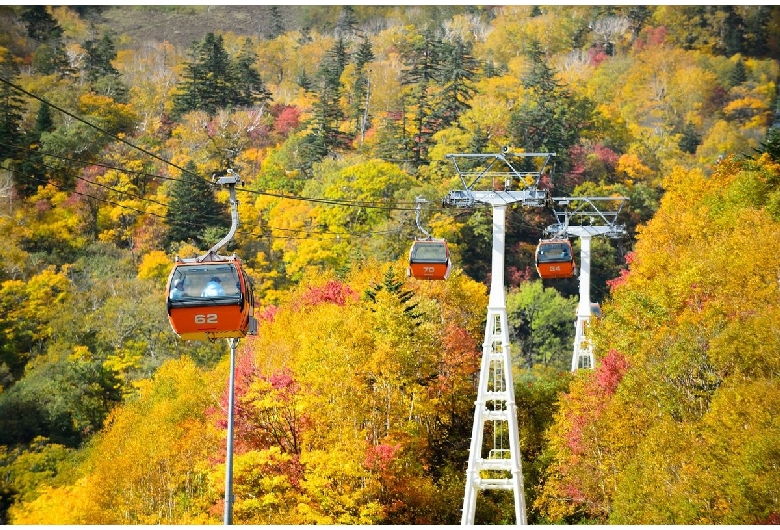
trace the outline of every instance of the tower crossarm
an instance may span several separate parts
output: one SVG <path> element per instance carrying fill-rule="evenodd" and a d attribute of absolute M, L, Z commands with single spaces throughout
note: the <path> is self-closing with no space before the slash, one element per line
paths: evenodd
<path fill-rule="evenodd" d="M 617 196 L 614 197 L 556 197 L 549 200 L 553 205 L 553 212 L 557 218 L 557 223 L 546 228 L 545 232 L 558 237 L 589 235 L 593 236 L 602 235 L 610 237 L 622 237 L 625 233 L 625 226 L 617 222 L 625 203 L 629 200 L 625 197 Z"/>
<path fill-rule="evenodd" d="M 531 206 L 542 206 L 546 201 L 548 194 L 546 190 L 540 190 L 538 186 L 551 158 L 556 153 L 509 153 L 506 147 L 502 153 L 457 153 L 447 154 L 445 158 L 452 162 L 461 182 L 462 187 L 449 193 L 443 200 L 443 206 L 460 207 L 473 207 L 476 203 L 491 204 L 512 204 L 518 202 Z"/>

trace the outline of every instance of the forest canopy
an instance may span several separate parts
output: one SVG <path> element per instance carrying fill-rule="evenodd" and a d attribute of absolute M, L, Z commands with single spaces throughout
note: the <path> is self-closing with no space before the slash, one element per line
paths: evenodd
<path fill-rule="evenodd" d="M 593 238 L 589 295 L 603 313 L 588 324 L 597 362 L 593 370 L 570 371 L 579 279 L 541 280 L 533 266 L 535 245 L 557 218 L 546 206 L 507 208 L 505 281 L 528 521 L 535 524 L 775 524 L 780 521 L 778 380 L 780 273 L 774 253 L 780 242 L 779 7 L 767 6 L 4 6 L 0 9 L 0 230 L 6 241 L 0 281 L 0 521 L 6 524 L 213 524 L 222 520 L 229 348 L 224 342 L 183 341 L 171 330 L 165 304 L 166 280 L 176 257 L 202 256 L 231 226 L 229 191 L 214 182 L 229 169 L 242 178 L 236 189 L 239 228 L 225 250 L 240 256 L 255 285 L 257 333 L 240 342 L 236 374 L 235 522 L 242 524 L 456 524 L 460 519 L 491 273 L 492 211 L 487 205 L 445 209 L 441 198 L 464 187 L 448 153 L 556 153 L 539 184 L 553 197 L 626 197 L 619 219 L 624 238 Z M 448 242 L 454 269 L 446 281 L 419 281 L 407 275 L 409 248 L 421 229 Z M 488 491 L 480 496 L 476 524 L 512 523 L 512 496 Z"/>

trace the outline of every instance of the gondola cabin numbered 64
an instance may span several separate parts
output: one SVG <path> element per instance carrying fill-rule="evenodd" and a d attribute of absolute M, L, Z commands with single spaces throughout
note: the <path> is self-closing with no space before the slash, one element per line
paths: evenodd
<path fill-rule="evenodd" d="M 576 265 L 573 256 L 572 246 L 567 239 L 552 239 L 548 240 L 540 240 L 536 250 L 535 258 L 536 268 L 541 278 L 548 279 L 569 278 L 575 275 L 576 269 Z"/>
<path fill-rule="evenodd" d="M 208 340 L 236 338 L 242 338 L 255 331 L 253 288 L 251 279 L 243 270 L 241 261 L 237 256 L 227 257 L 219 256 L 219 259 L 203 260 L 198 258 L 178 259 L 169 277 L 166 293 L 168 314 L 173 331 L 184 340 Z"/>
<path fill-rule="evenodd" d="M 451 262 L 449 249 L 444 239 L 421 239 L 415 240 L 411 248 L 409 258 L 409 267 L 408 271 L 409 275 L 417 279 L 428 280 L 443 280 L 448 278 L 451 268 Z"/>

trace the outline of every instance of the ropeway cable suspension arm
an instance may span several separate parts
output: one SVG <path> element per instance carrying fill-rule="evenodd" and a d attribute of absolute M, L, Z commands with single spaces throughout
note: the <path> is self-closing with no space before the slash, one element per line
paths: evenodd
<path fill-rule="evenodd" d="M 430 202 L 421 197 L 417 197 L 415 201 L 417 203 L 416 212 L 416 223 L 419 230 L 425 234 L 426 238 L 432 239 L 431 234 L 424 229 L 421 224 L 420 216 L 421 212 L 421 204 Z"/>
<path fill-rule="evenodd" d="M 231 169 L 227 169 L 227 175 L 217 179 L 216 183 L 222 185 L 227 185 L 229 189 L 231 210 L 231 227 L 228 234 L 211 248 L 205 256 L 217 254 L 218 250 L 227 244 L 234 236 L 238 226 L 239 220 L 236 196 L 235 191 L 235 186 L 240 180 L 240 176 Z"/>

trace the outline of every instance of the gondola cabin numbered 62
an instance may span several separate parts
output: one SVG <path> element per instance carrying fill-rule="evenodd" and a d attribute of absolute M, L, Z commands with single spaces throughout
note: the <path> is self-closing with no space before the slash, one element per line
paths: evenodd
<path fill-rule="evenodd" d="M 251 326 L 257 326 L 253 317 L 254 305 L 252 282 L 249 276 L 243 270 L 241 260 L 237 257 L 220 257 L 216 260 L 178 259 L 169 277 L 167 291 L 167 307 L 169 318 L 173 331 L 184 340 L 209 340 L 235 338 L 242 338 L 254 331 Z"/>
<path fill-rule="evenodd" d="M 417 279 L 428 280 L 443 280 L 448 278 L 451 268 L 450 252 L 445 239 L 421 239 L 415 240 L 411 248 L 409 258 L 409 267 L 408 271 L 409 275 Z"/>
<path fill-rule="evenodd" d="M 573 256 L 572 246 L 567 239 L 551 239 L 549 240 L 540 240 L 536 250 L 535 258 L 536 268 L 541 278 L 546 279 L 569 278 L 575 275 L 576 265 Z"/>

